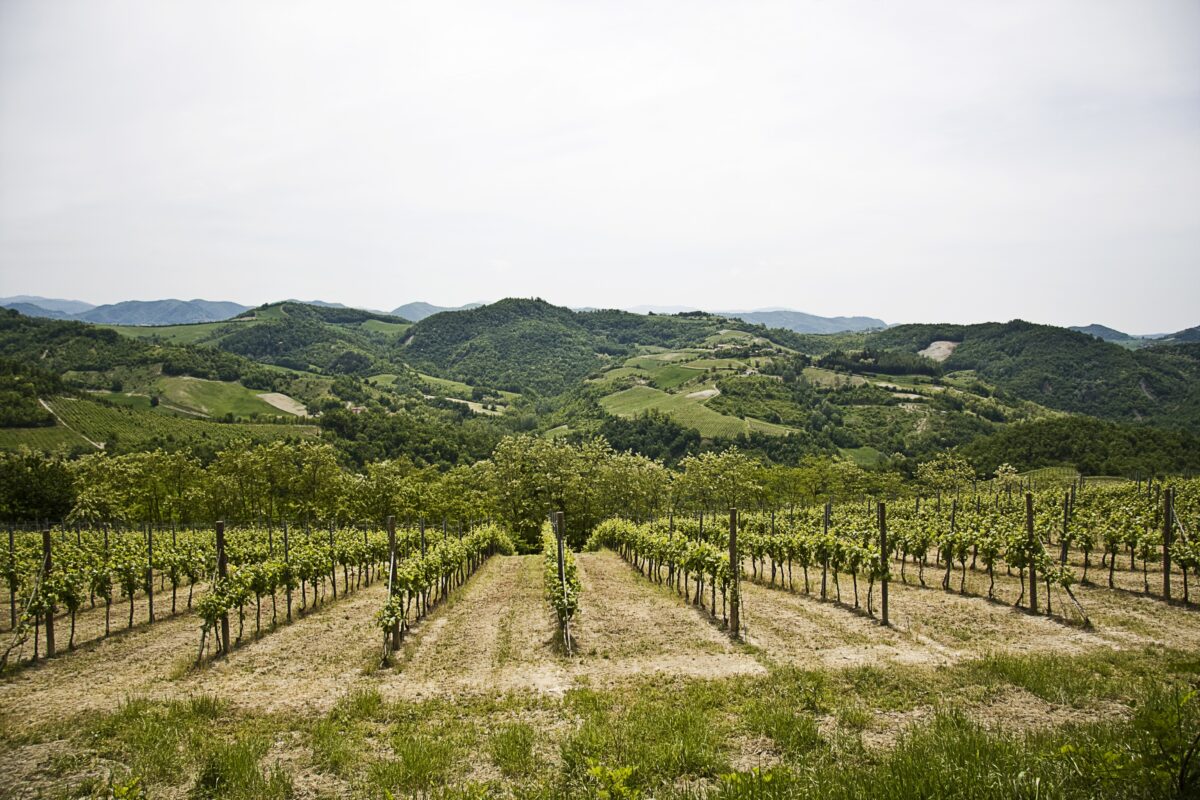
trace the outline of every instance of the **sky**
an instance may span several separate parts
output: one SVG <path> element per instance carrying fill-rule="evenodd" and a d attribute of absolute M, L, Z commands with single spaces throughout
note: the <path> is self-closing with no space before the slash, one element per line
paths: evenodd
<path fill-rule="evenodd" d="M 417 299 L 448 306 L 520 295 L 572 306 L 682 305 L 713 309 L 787 307 L 823 315 L 870 315 L 892 322 L 1026 319 L 1059 324 L 1104 323 L 1134 333 L 1164 332 L 1200 324 L 1200 3 L 1190 0 L 1125 0 L 677 2 L 402 2 L 5 0 L 0 5 L 0 295 L 31 294 L 104 302 L 171 297 L 260 302 L 295 297 L 386 309 Z"/>

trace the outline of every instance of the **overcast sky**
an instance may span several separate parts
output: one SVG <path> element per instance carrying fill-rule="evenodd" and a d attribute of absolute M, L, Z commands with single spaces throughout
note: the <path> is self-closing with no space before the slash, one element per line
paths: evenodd
<path fill-rule="evenodd" d="M 1022 318 L 1064 324 L 1101 322 L 1134 332 L 1167 331 L 1200 324 L 1200 4 L 1194 0 L 807 2 L 345 2 L 216 2 L 0 1 L 0 295 L 28 293 L 105 302 L 168 297 L 226 299 L 252 304 L 291 296 L 388 309 L 414 299 L 448 305 L 526 295 L 574 306 L 694 305 L 707 308 L 785 306 L 820 314 L 868 314 L 891 322 Z"/>

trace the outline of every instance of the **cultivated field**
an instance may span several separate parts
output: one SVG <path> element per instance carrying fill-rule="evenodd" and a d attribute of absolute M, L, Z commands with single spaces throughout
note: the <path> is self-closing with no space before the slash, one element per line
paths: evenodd
<path fill-rule="evenodd" d="M 324 604 L 294 623 L 265 631 L 206 667 L 194 668 L 199 619 L 187 610 L 100 641 L 102 610 L 84 610 L 78 622 L 80 649 L 9 674 L 0 687 L 1 795 L 14 797 L 73 796 L 139 775 L 154 796 L 326 797 L 403 795 L 459 785 L 453 796 L 595 794 L 608 784 L 661 796 L 691 796 L 705 787 L 728 792 L 722 773 L 805 764 L 837 786 L 833 763 L 861 771 L 905 770 L 914 750 L 950 733 L 991 754 L 1033 736 L 1041 746 L 1125 723 L 1148 677 L 1197 674 L 1200 612 L 1136 594 L 1141 572 L 1119 569 L 1117 588 L 1076 587 L 1093 625 L 1085 628 L 1066 617 L 1035 617 L 1015 608 L 1017 578 L 998 574 L 996 600 L 986 600 L 987 580 L 971 571 L 963 594 L 918 586 L 914 574 L 892 583 L 892 627 L 885 628 L 853 606 L 844 584 L 842 603 L 805 593 L 797 573 L 791 590 L 756 579 L 748 562 L 742 589 L 745 642 L 733 642 L 705 610 L 647 578 L 609 549 L 576 556 L 582 592 L 574 626 L 575 649 L 568 655 L 544 598 L 541 556 L 495 556 L 407 636 L 392 666 L 380 668 L 380 635 L 373 616 L 387 596 L 383 581 Z M 144 620 L 144 600 L 136 601 L 135 619 Z"/>

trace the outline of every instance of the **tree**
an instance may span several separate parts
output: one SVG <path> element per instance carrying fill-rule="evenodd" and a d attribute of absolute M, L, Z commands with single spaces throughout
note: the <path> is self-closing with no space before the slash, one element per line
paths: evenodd
<path fill-rule="evenodd" d="M 974 470 L 966 459 L 954 453 L 942 452 L 929 461 L 924 462 L 918 466 L 918 479 L 928 487 L 937 491 L 957 492 L 972 482 L 976 478 Z"/>

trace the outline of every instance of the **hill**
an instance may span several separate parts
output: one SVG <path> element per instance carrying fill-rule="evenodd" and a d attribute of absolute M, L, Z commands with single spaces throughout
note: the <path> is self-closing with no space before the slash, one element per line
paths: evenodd
<path fill-rule="evenodd" d="M 1196 326 L 1175 333 L 1163 338 L 1163 341 L 1174 343 L 1193 343 L 1200 342 L 1200 326 Z"/>
<path fill-rule="evenodd" d="M 46 311 L 57 312 L 67 315 L 81 314 L 95 307 L 94 305 L 83 301 L 27 295 L 19 295 L 0 298 L 0 306 L 9 307 L 22 304 L 27 304 Z"/>
<path fill-rule="evenodd" d="M 750 327 L 742 323 L 698 312 L 681 316 L 641 315 L 615 310 L 578 312 L 537 299 L 506 299 L 470 310 L 439 313 L 420 321 L 409 332 L 402 355 L 416 368 L 473 384 L 483 384 L 519 393 L 531 388 L 541 394 L 558 394 L 592 373 L 613 363 L 616 358 L 633 354 L 640 347 L 675 348 L 701 344 L 730 326 Z"/>
<path fill-rule="evenodd" d="M 989 381 L 1013 396 L 1059 410 L 1080 413 L 1116 421 L 1145 422 L 1200 430 L 1200 361 L 1187 353 L 1166 348 L 1130 350 L 1077 331 L 1016 320 L 1008 323 L 988 323 L 973 325 L 902 325 L 867 336 L 868 345 L 881 350 L 894 349 L 913 354 L 941 341 L 950 352 L 941 365 L 947 373 L 970 372 Z"/>
<path fill-rule="evenodd" d="M 236 316 L 249 308 L 236 303 L 221 301 L 164 299 L 151 301 L 126 301 L 114 304 L 99 306 L 77 315 L 76 319 L 89 322 L 124 325 L 163 325 L 221 321 Z"/>
<path fill-rule="evenodd" d="M 721 315 L 742 320 L 752 324 L 760 324 L 770 328 L 779 328 L 801 333 L 830 334 L 851 331 L 861 331 L 886 328 L 886 323 L 881 319 L 860 316 L 852 317 L 824 317 L 791 310 L 771 310 L 767 311 L 737 312 L 717 312 Z"/>
<path fill-rule="evenodd" d="M 961 450 L 981 474 L 991 474 L 1001 464 L 1008 463 L 1020 471 L 1049 466 L 1070 466 L 1087 475 L 1150 475 L 1168 472 L 1195 472 L 1200 469 L 1200 437 L 1191 432 L 1162 430 L 1139 425 L 1122 424 L 1078 416 L 1069 416 L 1031 421 L 1012 426 L 989 437 L 976 439 Z"/>
<path fill-rule="evenodd" d="M 59 310 L 47 309 L 29 302 L 9 302 L 0 305 L 1 307 L 15 311 L 27 316 L 52 319 L 73 319 L 74 315 L 70 313 Z"/>
<path fill-rule="evenodd" d="M 1085 326 L 1071 326 L 1067 329 L 1074 331 L 1087 334 L 1111 342 L 1121 342 L 1138 338 L 1125 333 L 1100 324 L 1092 324 Z"/>
<path fill-rule="evenodd" d="M 473 303 L 457 307 L 442 307 L 423 302 L 412 302 L 398 307 L 391 312 L 393 316 L 400 317 L 413 322 L 418 322 L 435 314 L 448 311 L 468 310 L 480 307 L 481 303 Z"/>

